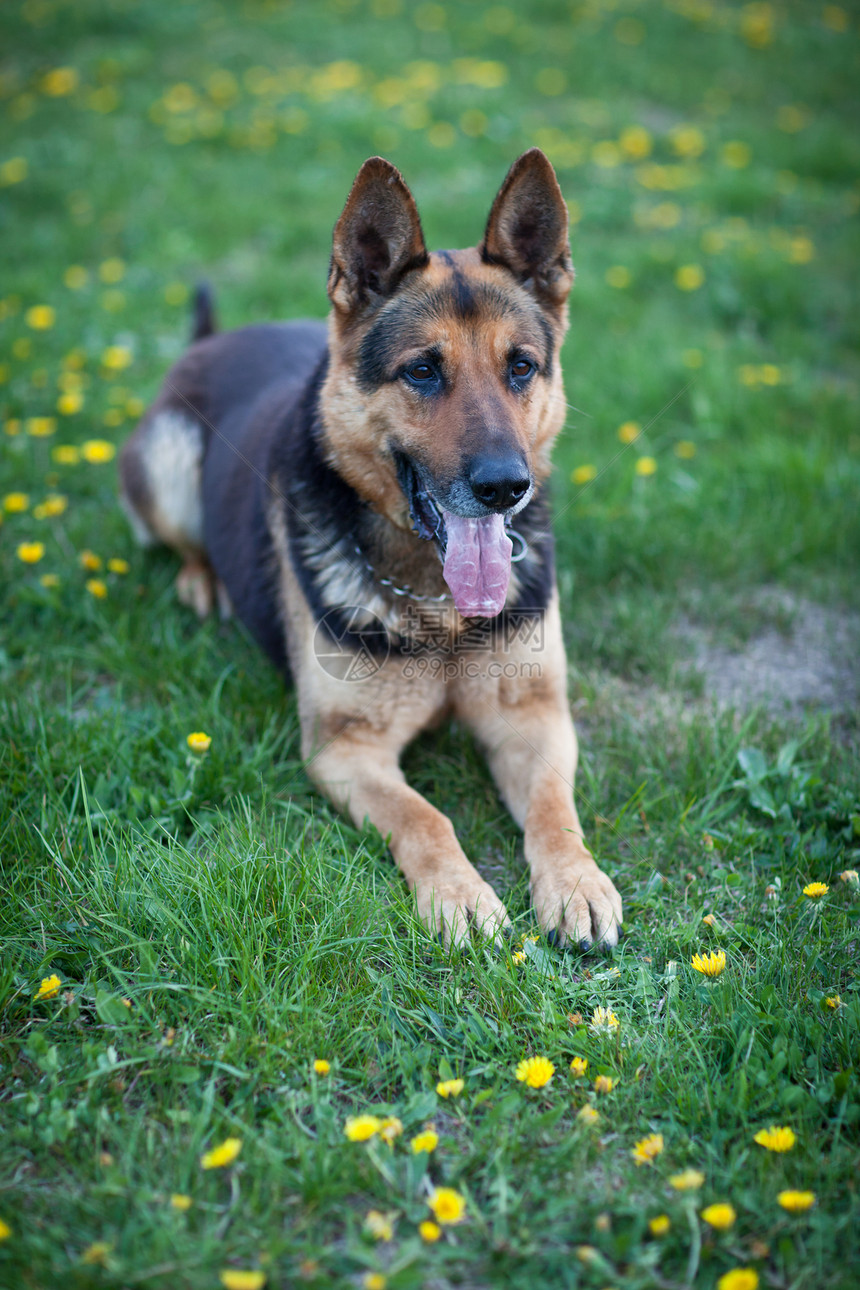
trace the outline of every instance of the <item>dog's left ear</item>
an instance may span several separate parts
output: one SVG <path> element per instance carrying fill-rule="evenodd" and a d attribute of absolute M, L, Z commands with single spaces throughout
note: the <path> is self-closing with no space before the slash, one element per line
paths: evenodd
<path fill-rule="evenodd" d="M 413 197 L 396 168 L 380 156 L 366 160 L 356 177 L 343 212 L 335 227 L 328 285 L 329 297 L 336 310 L 346 315 L 377 306 L 393 292 L 404 275 L 411 270 L 424 267 L 428 259 L 419 217 Z"/>
<path fill-rule="evenodd" d="M 480 252 L 484 262 L 504 265 L 545 304 L 557 308 L 563 306 L 573 284 L 574 276 L 568 240 L 568 212 L 553 168 L 541 149 L 532 148 L 514 162 L 492 206 Z"/>

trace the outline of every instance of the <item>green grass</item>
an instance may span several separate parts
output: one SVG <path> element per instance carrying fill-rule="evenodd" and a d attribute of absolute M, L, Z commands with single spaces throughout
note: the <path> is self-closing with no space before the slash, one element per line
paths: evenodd
<path fill-rule="evenodd" d="M 788 633 L 810 605 L 856 613 L 860 477 L 856 290 L 859 138 L 850 121 L 860 29 L 853 9 L 799 4 L 658 3 L 406 4 L 397 0 L 231 4 L 26 1 L 2 12 L 0 238 L 7 253 L 0 304 L 0 496 L 28 495 L 0 524 L 0 944 L 0 1221 L 0 1286 L 214 1288 L 224 1268 L 265 1269 L 269 1286 L 360 1286 L 366 1273 L 386 1274 L 389 1287 L 712 1287 L 739 1266 L 780 1290 L 853 1287 L 857 1268 L 858 888 L 838 875 L 860 866 L 857 714 L 716 709 L 689 662 L 679 619 L 737 650 L 769 623 Z M 589 843 L 625 898 L 626 938 L 611 959 L 558 954 L 534 936 L 520 843 L 474 747 L 458 729 L 422 738 L 405 758 L 410 780 L 443 808 L 515 919 L 512 944 L 449 957 L 420 930 L 381 838 L 357 831 L 312 793 L 300 760 L 295 702 L 237 625 L 198 624 L 174 601 L 171 557 L 136 550 L 116 502 L 115 463 L 57 462 L 56 446 L 122 440 L 188 336 L 186 289 L 203 274 L 214 284 L 223 325 L 323 312 L 330 232 L 360 161 L 379 150 L 400 166 L 417 198 L 431 247 L 475 243 L 507 165 L 534 142 L 550 153 L 571 206 L 577 282 L 564 361 L 571 412 L 557 449 L 554 488 L 563 608 L 583 754 L 577 784 Z M 431 1181 L 467 1196 L 467 1219 L 430 1245 L 417 1235 Z M 392 1146 L 347 1142 L 344 1120 L 363 1111 L 399 1117 L 405 1132 Z M 512 1072 L 530 1054 L 556 1063 L 549 1087 L 527 1091 Z M 770 1124 L 792 1126 L 798 1141 L 788 1154 L 767 1153 L 752 1137 Z M 243 1141 L 229 1169 L 202 1171 L 200 1154 L 230 1135 Z M 724 948 L 728 968 L 711 984 L 691 969 L 693 953 Z M 362 1225 L 370 1209 L 395 1215 L 393 1240 L 376 1244 Z M 815 1208 L 792 1216 L 775 1199 L 785 1187 L 815 1191 Z M 58 413 L 59 378 L 70 370 L 84 400 L 76 414 Z M 711 1231 L 699 1211 L 722 1200 L 738 1212 L 729 1232 Z M 631 1148 L 651 1132 L 665 1143 L 653 1165 L 636 1166 Z M 411 1153 L 408 1140 L 430 1121 L 441 1139 L 431 1157 Z M 82 551 L 129 562 L 128 573 L 83 569 Z M 688 1167 L 706 1175 L 700 1191 L 676 1192 L 668 1178 Z M 617 1013 L 619 1030 L 603 1036 L 588 1027 L 598 1005 Z M 129 350 L 131 365 L 111 372 L 101 359 L 109 345 Z M 438 1098 L 438 1079 L 463 1077 L 459 1099 Z M 784 592 L 790 609 L 762 609 L 762 588 Z M 193 729 L 213 736 L 202 758 L 185 746 Z M 698 289 L 675 285 L 684 265 L 703 270 Z M 51 973 L 63 982 L 56 999 L 33 999 Z M 56 311 L 46 330 L 27 323 L 40 304 Z M 626 448 L 616 432 L 632 420 L 645 434 Z M 635 124 L 648 129 L 649 157 L 635 152 Z M 18 546 L 42 542 L 39 562 L 21 561 Z M 68 499 L 61 515 L 38 509 L 54 493 Z M 830 884 L 820 902 L 801 894 L 811 880 Z M 596 1127 L 576 1118 L 588 1101 L 601 1112 Z M 600 1073 L 619 1081 L 608 1095 L 592 1090 Z M 574 1055 L 590 1062 L 584 1080 L 568 1073 Z M 672 1226 L 658 1239 L 647 1226 L 660 1213 Z M 65 285 L 71 265 L 86 270 L 84 285 Z"/>

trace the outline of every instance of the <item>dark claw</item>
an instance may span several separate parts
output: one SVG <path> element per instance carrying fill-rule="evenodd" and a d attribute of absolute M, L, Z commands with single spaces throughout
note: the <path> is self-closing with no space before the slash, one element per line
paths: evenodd
<path fill-rule="evenodd" d="M 551 929 L 547 934 L 546 939 L 549 946 L 556 949 L 560 944 L 560 937 L 557 929 Z"/>
<path fill-rule="evenodd" d="M 587 937 L 580 939 L 579 947 L 584 953 L 590 950 L 592 943 L 591 939 Z"/>

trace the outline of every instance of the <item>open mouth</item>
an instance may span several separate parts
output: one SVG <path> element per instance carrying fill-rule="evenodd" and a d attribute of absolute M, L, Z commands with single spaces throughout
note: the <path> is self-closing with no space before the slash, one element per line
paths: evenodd
<path fill-rule="evenodd" d="M 465 617 L 496 617 L 504 606 L 510 581 L 512 542 L 505 530 L 505 515 L 496 513 L 477 518 L 461 516 L 441 506 L 423 481 L 415 464 L 402 453 L 397 455 L 398 480 L 409 503 L 414 532 L 421 538 L 434 540 L 443 563 L 443 577 L 450 590 L 459 613 Z"/>
<path fill-rule="evenodd" d="M 404 495 L 409 503 L 410 515 L 413 522 L 413 531 L 420 537 L 427 540 L 435 539 L 441 560 L 444 562 L 447 542 L 447 535 L 443 513 L 432 494 L 424 484 L 414 463 L 404 453 L 396 453 L 398 477 Z"/>

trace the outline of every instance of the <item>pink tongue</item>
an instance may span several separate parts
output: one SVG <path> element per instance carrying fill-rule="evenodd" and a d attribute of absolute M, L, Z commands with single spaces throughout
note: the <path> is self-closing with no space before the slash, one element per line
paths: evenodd
<path fill-rule="evenodd" d="M 494 617 L 504 607 L 510 575 L 512 544 L 504 529 L 504 516 L 492 515 L 480 519 L 464 518 L 443 510 L 447 539 L 443 576 L 452 593 L 456 607 L 463 617 Z"/>

